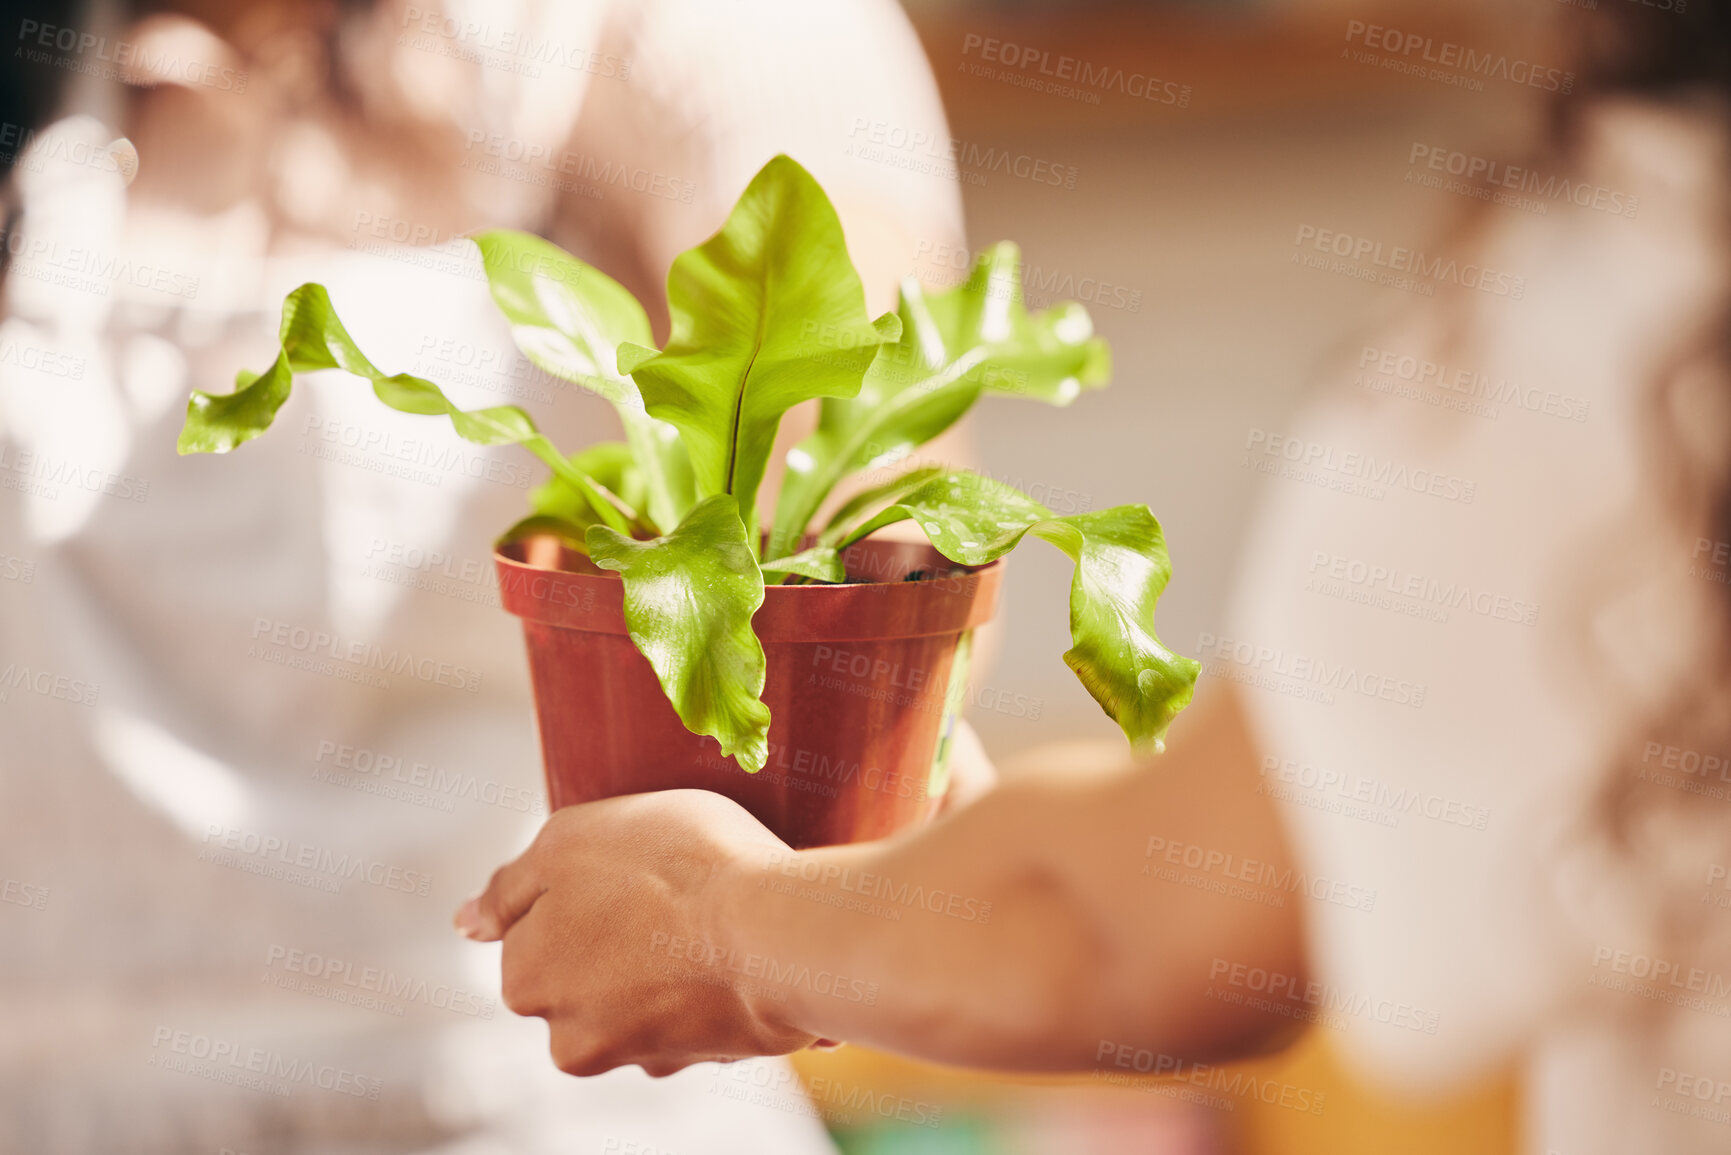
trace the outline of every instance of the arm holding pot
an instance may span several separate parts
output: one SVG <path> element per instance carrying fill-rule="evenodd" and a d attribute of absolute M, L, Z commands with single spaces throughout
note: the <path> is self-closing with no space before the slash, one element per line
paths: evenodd
<path fill-rule="evenodd" d="M 1171 846 L 1235 855 L 1283 872 L 1291 860 L 1277 817 L 1258 787 L 1255 754 L 1238 704 L 1228 689 L 1200 703 L 1175 726 L 1167 755 L 1141 764 L 1073 749 L 922 830 L 886 842 L 792 851 L 731 801 L 703 791 L 675 791 L 607 800 L 556 812 L 530 852 L 503 869 L 457 921 L 473 938 L 504 939 L 504 993 L 512 1010 L 549 1019 L 555 1061 L 567 1072 L 587 1075 L 634 1062 L 659 1075 L 695 1062 L 792 1051 L 823 1038 L 849 1040 L 935 1061 L 1011 1070 L 1083 1070 L 1102 1065 L 1103 1048 L 1128 1046 L 1195 1061 L 1247 1053 L 1282 1040 L 1291 1023 L 1207 996 L 1222 961 L 1304 980 L 1303 928 L 1297 908 L 1255 903 L 1172 881 L 1162 862 Z"/>

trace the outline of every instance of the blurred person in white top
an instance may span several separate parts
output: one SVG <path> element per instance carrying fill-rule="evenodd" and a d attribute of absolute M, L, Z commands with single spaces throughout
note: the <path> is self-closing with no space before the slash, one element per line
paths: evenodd
<path fill-rule="evenodd" d="M 846 155 L 850 134 L 872 121 L 942 142 L 948 131 L 918 40 L 893 0 L 774 0 L 432 4 L 186 3 L 162 6 L 42 4 L 22 13 L 9 70 L 7 269 L 0 370 L 0 669 L 26 672 L 0 703 L 0 873 L 46 900 L 0 936 L 0 1147 L 15 1151 L 356 1150 L 566 1151 L 614 1142 L 666 1151 L 829 1151 L 821 1126 L 801 1113 L 735 1103 L 702 1077 L 651 1085 L 636 1072 L 588 1091 L 535 1062 L 534 1029 L 497 1012 L 491 968 L 442 931 L 442 911 L 543 816 L 519 631 L 498 609 L 484 542 L 520 513 L 531 476 L 526 459 L 469 446 L 426 421 L 382 410 L 356 381 L 334 373 L 297 392 L 269 437 L 232 462 L 174 455 L 188 390 L 226 390 L 237 368 L 270 362 L 283 293 L 318 279 L 377 363 L 440 380 L 464 407 L 518 401 L 564 446 L 618 435 L 604 404 L 535 372 L 516 354 L 462 233 L 491 226 L 536 230 L 620 277 L 661 315 L 660 282 L 673 255 L 712 233 L 756 169 L 782 151 L 806 164 L 835 199 L 873 309 L 888 309 L 920 246 L 962 243 L 956 185 Z M 262 1071 L 315 1072 L 281 1099 L 237 1086 Z M 340 660 L 354 646 L 390 656 L 390 671 Z"/>
<path fill-rule="evenodd" d="M 1277 1045 L 1316 1020 L 1359 1080 L 1389 1092 L 1442 1095 L 1515 1065 L 1526 1074 L 1524 1150 L 1549 1155 L 1703 1155 L 1731 1144 L 1731 651 L 1731 248 L 1725 192 L 1731 107 L 1731 25 L 1723 2 L 1658 12 L 1619 3 L 1551 10 L 1576 37 L 1578 90 L 1560 100 L 1526 170 L 1571 183 L 1569 212 L 1478 211 L 1447 253 L 1458 267 L 1520 271 L 1521 283 L 1470 273 L 1351 355 L 1352 387 L 1321 395 L 1292 426 L 1249 446 L 1272 480 L 1245 551 L 1231 628 L 1206 641 L 1204 684 L 1161 759 L 1131 765 L 1116 751 L 1069 749 L 931 827 L 881 844 L 790 852 L 733 804 L 701 792 L 670 792 L 567 809 L 457 917 L 473 938 L 502 940 L 506 1004 L 550 1021 L 554 1060 L 576 1074 L 632 1063 L 667 1072 L 702 1056 L 778 1053 L 820 1038 L 852 1040 L 935 1060 L 1022 1070 L 1150 1070 L 1156 1055 L 1211 1061 Z M 872 979 L 880 992 L 870 1008 L 790 990 L 755 996 L 634 976 L 629 946 L 656 932 Z M 767 870 L 838 890 L 868 874 L 993 904 L 989 925 L 916 910 L 889 922 L 762 887 Z M 590 895 L 637 895 L 625 916 Z"/>

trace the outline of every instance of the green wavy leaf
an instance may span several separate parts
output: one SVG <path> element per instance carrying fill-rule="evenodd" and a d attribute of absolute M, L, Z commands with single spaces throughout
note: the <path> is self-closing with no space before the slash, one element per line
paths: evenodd
<path fill-rule="evenodd" d="M 825 499 L 848 474 L 900 460 L 953 425 L 986 392 L 1030 397 L 1053 405 L 1066 405 L 1085 389 L 1103 385 L 1110 375 L 1110 358 L 1104 341 L 1094 336 L 1086 309 L 1070 301 L 1030 316 L 1022 300 L 1019 250 L 1005 241 L 983 253 L 965 283 L 945 291 L 926 293 L 912 277 L 904 281 L 898 310 L 901 338 L 881 349 L 856 396 L 824 400 L 817 430 L 789 452 L 771 538 L 771 551 L 800 540 Z"/>
<path fill-rule="evenodd" d="M 746 527 L 756 527 L 755 501 L 782 414 L 802 400 L 855 395 L 880 345 L 899 334 L 899 323 L 892 313 L 872 323 L 833 205 L 810 174 L 787 156 L 777 156 L 755 176 L 718 234 L 676 258 L 667 277 L 672 333 L 664 351 L 626 342 L 619 351 L 619 368 L 634 378 L 650 413 L 678 428 L 692 462 L 699 496 L 733 494 Z"/>
<path fill-rule="evenodd" d="M 827 583 L 843 583 L 846 579 L 845 568 L 836 549 L 831 546 L 814 546 L 796 554 L 762 563 L 761 568 L 764 575 L 796 575 Z"/>
<path fill-rule="evenodd" d="M 540 237 L 512 230 L 492 230 L 475 235 L 493 300 L 509 322 L 514 339 L 529 361 L 555 377 L 575 383 L 611 402 L 620 417 L 628 443 L 640 469 L 645 491 L 643 506 L 652 523 L 662 531 L 671 529 L 695 502 L 691 466 L 675 430 L 649 415 L 635 383 L 617 368 L 617 350 L 622 343 L 647 344 L 652 338 L 646 313 L 632 294 L 610 277 Z"/>
<path fill-rule="evenodd" d="M 672 533 L 640 542 L 598 524 L 587 531 L 588 554 L 597 567 L 619 572 L 624 583 L 624 613 L 634 646 L 649 660 L 670 702 L 689 731 L 717 738 L 723 754 L 734 756 L 744 769 L 754 772 L 765 764 L 770 711 L 760 699 L 767 670 L 763 651 L 750 622 L 764 598 L 763 579 L 733 499 L 723 494 L 700 501 Z"/>
<path fill-rule="evenodd" d="M 1060 548 L 1076 565 L 1070 596 L 1071 649 L 1063 656 L 1080 681 L 1137 748 L 1160 749 L 1169 722 L 1190 702 L 1200 665 L 1161 644 L 1153 626 L 1157 602 L 1170 577 L 1170 563 L 1160 526 L 1146 506 L 1132 505 L 1060 517 L 1012 487 L 960 470 L 935 477 L 848 534 L 843 546 L 893 522 L 912 518 L 942 555 L 966 566 L 985 565 L 1005 555 L 1030 533 Z"/>
<path fill-rule="evenodd" d="M 408 414 L 448 417 L 459 436 L 479 445 L 520 444 L 541 458 L 558 476 L 585 496 L 600 521 L 626 532 L 634 519 L 582 472 L 572 466 L 538 430 L 528 414 L 514 405 L 471 410 L 458 409 L 433 382 L 410 374 L 385 375 L 358 348 L 337 316 L 324 286 L 308 282 L 285 297 L 279 336 L 280 353 L 265 374 L 238 373 L 235 392 L 220 395 L 194 391 L 176 447 L 179 453 L 226 453 L 264 433 L 289 397 L 296 374 L 337 368 L 371 382 L 375 395 L 389 407 Z"/>

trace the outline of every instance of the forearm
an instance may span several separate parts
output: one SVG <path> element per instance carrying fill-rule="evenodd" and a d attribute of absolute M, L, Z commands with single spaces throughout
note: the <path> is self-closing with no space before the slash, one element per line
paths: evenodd
<path fill-rule="evenodd" d="M 1255 784 L 1254 762 L 1229 703 L 1217 707 L 1164 759 L 1100 773 L 1044 775 L 1004 787 L 966 810 L 916 835 L 884 844 L 761 853 L 736 863 L 718 878 L 712 931 L 734 960 L 749 959 L 763 978 L 759 1012 L 787 1026 L 942 1061 L 1020 1069 L 1076 1069 L 1092 1065 L 1103 1042 L 1127 1043 L 1186 1058 L 1214 1057 L 1266 1043 L 1269 1022 L 1204 996 L 1218 958 L 1295 974 L 1302 969 L 1297 912 L 1163 881 L 1146 872 L 1151 838 L 1253 855 L 1277 867 L 1285 862 L 1284 841 Z"/>
<path fill-rule="evenodd" d="M 763 854 L 730 873 L 718 907 L 718 933 L 734 959 L 749 956 L 767 979 L 759 1013 L 817 1035 L 866 1043 L 942 1061 L 1037 1068 L 1047 1059 L 1060 1006 L 1086 987 L 1085 978 L 1100 962 L 1083 921 L 1066 909 L 1052 882 L 999 857 L 996 869 L 969 869 L 965 846 L 1015 825 L 1019 790 L 1002 789 L 913 844 L 883 844 Z"/>

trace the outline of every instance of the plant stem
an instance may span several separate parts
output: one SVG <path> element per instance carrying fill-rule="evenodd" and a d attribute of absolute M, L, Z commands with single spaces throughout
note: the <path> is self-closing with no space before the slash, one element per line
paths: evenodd
<path fill-rule="evenodd" d="M 626 536 L 634 536 L 633 525 L 641 522 L 641 517 L 617 496 L 571 464 L 542 434 L 522 441 L 523 445 L 540 458 L 558 475 L 578 489 L 604 523 Z"/>

